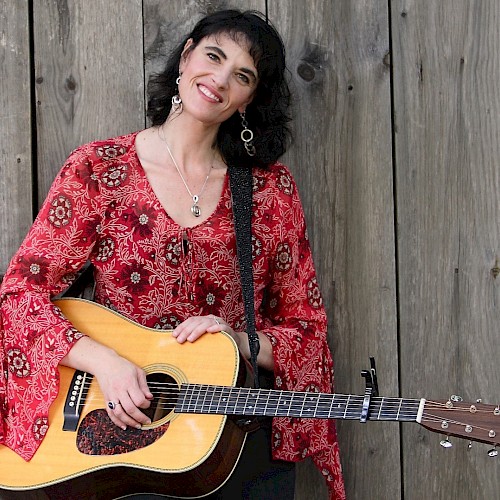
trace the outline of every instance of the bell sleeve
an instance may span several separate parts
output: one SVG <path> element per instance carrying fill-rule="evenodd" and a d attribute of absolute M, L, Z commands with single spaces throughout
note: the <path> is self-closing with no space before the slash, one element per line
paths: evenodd
<path fill-rule="evenodd" d="M 57 176 L 35 221 L 18 251 L 12 259 L 0 289 L 0 364 L 0 443 L 9 447 L 27 461 L 31 458 L 40 444 L 48 428 L 49 407 L 56 397 L 59 389 L 58 364 L 78 339 L 82 336 L 62 315 L 50 300 L 69 286 L 75 278 L 76 274 L 91 254 L 99 227 L 101 207 L 97 180 L 93 172 L 88 147 L 83 146 L 73 152 Z"/>
<path fill-rule="evenodd" d="M 303 210 L 295 183 L 285 166 L 281 166 L 277 176 L 276 192 L 273 198 L 273 207 L 267 207 L 273 218 L 272 232 L 273 252 L 269 257 L 270 261 L 271 278 L 263 316 L 265 324 L 261 330 L 270 340 L 273 347 L 275 388 L 280 390 L 331 393 L 333 389 L 333 363 L 327 340 L 327 319 L 311 253 Z M 326 480 L 332 500 L 345 498 L 337 440 L 334 420 L 306 418 L 280 418 L 273 418 L 273 454 L 275 458 L 291 461 L 297 461 L 308 457 L 312 458 Z"/>

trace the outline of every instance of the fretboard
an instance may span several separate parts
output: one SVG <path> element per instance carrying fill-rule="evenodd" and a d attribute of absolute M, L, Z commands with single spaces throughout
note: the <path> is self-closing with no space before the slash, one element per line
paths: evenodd
<path fill-rule="evenodd" d="M 174 412 L 182 413 L 217 414 L 233 415 L 313 418 L 334 419 L 359 419 L 362 411 L 364 396 L 351 395 L 286 391 L 205 385 L 201 384 L 182 384 Z M 368 420 L 416 421 L 422 400 L 414 399 L 372 397 L 370 404 L 368 416 Z"/>

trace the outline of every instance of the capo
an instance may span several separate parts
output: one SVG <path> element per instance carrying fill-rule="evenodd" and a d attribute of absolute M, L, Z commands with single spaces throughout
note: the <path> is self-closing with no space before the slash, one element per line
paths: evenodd
<path fill-rule="evenodd" d="M 369 409 L 372 396 L 377 397 L 379 393 L 378 386 L 378 381 L 376 371 L 375 361 L 374 357 L 370 357 L 370 370 L 361 370 L 361 376 L 365 378 L 366 385 L 365 392 L 362 409 L 360 417 L 360 423 L 366 423 L 368 416 Z"/>

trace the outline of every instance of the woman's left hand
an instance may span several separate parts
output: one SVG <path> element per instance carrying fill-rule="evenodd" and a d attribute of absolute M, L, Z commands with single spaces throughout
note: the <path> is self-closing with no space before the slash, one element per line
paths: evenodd
<path fill-rule="evenodd" d="M 223 331 L 229 334 L 234 340 L 240 352 L 245 359 L 250 359 L 250 351 L 246 332 L 235 332 L 233 328 L 222 318 L 212 315 L 205 316 L 194 316 L 189 318 L 176 327 L 171 334 L 175 337 L 179 343 L 190 342 L 194 342 L 203 335 L 209 333 L 215 333 Z M 274 371 L 274 362 L 271 343 L 267 337 L 259 332 L 257 332 L 259 337 L 260 345 L 258 360 L 259 365 L 271 371 Z"/>
<path fill-rule="evenodd" d="M 208 315 L 206 316 L 194 316 L 189 318 L 176 327 L 173 331 L 172 335 L 176 338 L 179 343 L 183 343 L 186 341 L 193 342 L 206 333 L 214 333 L 223 331 L 229 334 L 236 342 L 239 347 L 240 338 L 228 323 L 221 318 L 213 315 Z"/>

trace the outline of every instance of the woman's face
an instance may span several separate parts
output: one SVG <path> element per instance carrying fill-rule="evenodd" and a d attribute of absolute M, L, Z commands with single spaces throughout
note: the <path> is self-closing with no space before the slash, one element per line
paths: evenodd
<path fill-rule="evenodd" d="M 258 83 L 258 76 L 254 61 L 250 55 L 244 42 L 238 43 L 226 34 L 220 34 L 204 38 L 194 47 L 191 38 L 186 44 L 179 67 L 181 75 L 179 86 L 179 91 L 183 104 L 183 112 L 189 113 L 199 120 L 207 124 L 219 124 L 225 121 L 237 111 L 243 112 L 252 99 Z"/>

